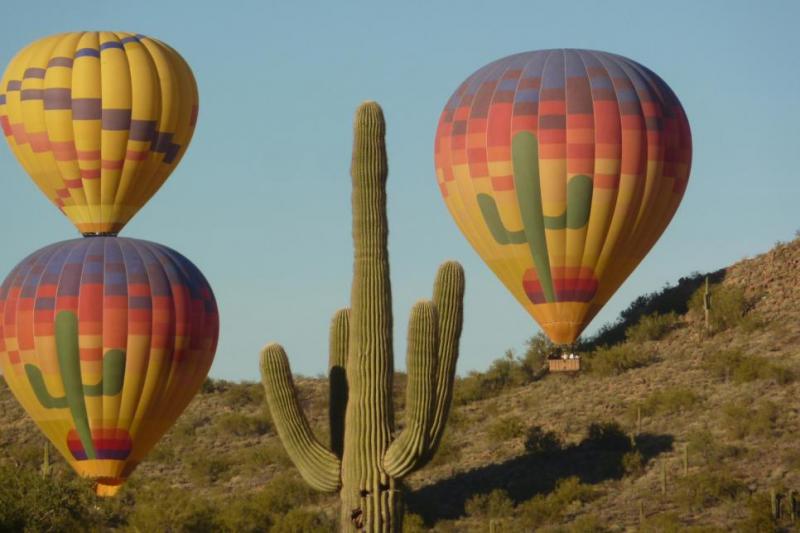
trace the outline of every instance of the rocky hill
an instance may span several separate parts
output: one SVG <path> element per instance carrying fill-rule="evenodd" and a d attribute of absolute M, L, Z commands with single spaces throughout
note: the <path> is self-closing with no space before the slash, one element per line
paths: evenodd
<path fill-rule="evenodd" d="M 545 374 L 540 370 L 548 345 L 540 336 L 532 339 L 527 353 L 497 359 L 487 371 L 459 378 L 449 429 L 434 463 L 409 477 L 407 531 L 792 531 L 791 492 L 800 489 L 800 401 L 800 240 L 796 240 L 708 275 L 712 301 L 708 327 L 701 306 L 706 275 L 695 274 L 634 302 L 621 318 L 586 343 L 582 372 L 570 375 Z M 331 531 L 337 504 L 336 496 L 318 495 L 306 489 L 283 451 L 264 406 L 260 384 L 210 380 L 115 501 L 88 504 L 81 523 L 94 530 L 173 531 Z M 39 472 L 45 442 L 3 385 L 0 389 L 0 477 L 0 508 L 10 506 L 4 498 L 23 498 L 24 472 Z M 326 427 L 327 384 L 323 379 L 298 379 L 302 400 L 314 428 Z M 56 458 L 53 473 L 33 483 L 70 484 L 71 476 Z M 0 511 L 0 529 L 14 523 L 12 510 Z M 782 517 L 773 519 L 774 499 L 781 505 Z M 397 381 L 399 412 L 404 383 Z M 39 507 L 57 504 L 39 499 Z"/>

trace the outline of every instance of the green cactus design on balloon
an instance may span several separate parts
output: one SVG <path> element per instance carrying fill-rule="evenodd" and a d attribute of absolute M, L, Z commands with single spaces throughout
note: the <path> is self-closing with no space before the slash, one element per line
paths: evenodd
<path fill-rule="evenodd" d="M 52 396 L 47 388 L 41 369 L 31 364 L 26 364 L 24 369 L 31 386 L 40 404 L 46 409 L 69 408 L 75 427 L 88 459 L 97 458 L 84 401 L 84 396 L 114 396 L 120 393 L 123 385 L 126 356 L 123 350 L 115 349 L 107 351 L 103 358 L 103 374 L 100 382 L 92 385 L 82 383 L 80 365 L 78 334 L 78 321 L 75 313 L 68 311 L 60 311 L 55 318 L 55 336 L 58 359 L 65 395 L 58 397 Z"/>
<path fill-rule="evenodd" d="M 556 298 L 551 271 L 545 234 L 545 230 L 580 229 L 588 223 L 591 205 L 593 187 L 591 177 L 584 175 L 573 176 L 567 183 L 567 207 L 563 213 L 557 216 L 544 216 L 543 212 L 539 166 L 538 142 L 534 134 L 529 132 L 518 132 L 512 140 L 512 157 L 514 180 L 523 228 L 517 231 L 510 231 L 503 224 L 496 202 L 491 195 L 482 193 L 477 195 L 477 201 L 484 220 L 493 238 L 500 245 L 528 243 L 546 302 L 555 302 Z"/>
<path fill-rule="evenodd" d="M 401 478 L 429 462 L 440 442 L 450 407 L 462 320 L 464 277 L 460 264 L 446 261 L 438 270 L 432 300 L 419 301 L 411 311 L 408 330 L 406 419 L 404 429 L 395 435 L 392 395 L 393 367 L 391 294 L 387 243 L 385 122 L 379 105 L 366 102 L 357 111 L 352 166 L 353 233 L 355 256 L 350 309 L 342 309 L 335 314 L 330 328 L 330 447 L 317 441 L 299 404 L 286 354 L 279 344 L 270 344 L 262 351 L 261 368 L 266 397 L 281 440 L 304 479 L 318 491 L 341 491 L 341 531 L 400 531 L 402 527 Z"/>

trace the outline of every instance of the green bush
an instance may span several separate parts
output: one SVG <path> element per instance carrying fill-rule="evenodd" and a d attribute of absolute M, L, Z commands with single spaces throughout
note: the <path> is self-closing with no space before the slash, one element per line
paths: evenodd
<path fill-rule="evenodd" d="M 242 382 L 237 384 L 228 384 L 228 388 L 224 394 L 224 401 L 227 406 L 235 409 L 253 405 L 260 405 L 264 403 L 264 394 L 263 387 L 257 383 Z"/>
<path fill-rule="evenodd" d="M 524 444 L 526 452 L 531 453 L 548 453 L 560 450 L 564 446 L 558 435 L 553 431 L 546 431 L 537 425 L 533 425 L 526 431 Z"/>
<path fill-rule="evenodd" d="M 723 471 L 715 471 L 713 472 L 703 472 L 680 479 L 676 493 L 676 499 L 678 503 L 690 511 L 699 511 L 726 501 L 733 500 L 747 491 L 746 486 L 741 482 L 731 477 Z"/>
<path fill-rule="evenodd" d="M 592 352 L 585 357 L 587 369 L 590 372 L 602 376 L 608 376 L 617 375 L 632 369 L 646 366 L 654 362 L 658 359 L 653 353 L 643 349 L 639 346 L 623 345 L 617 345 L 610 347 L 601 347 Z"/>
<path fill-rule="evenodd" d="M 219 457 L 204 455 L 196 457 L 189 462 L 189 472 L 192 478 L 195 482 L 203 484 L 212 483 L 226 479 L 229 475 L 232 464 L 231 460 L 225 457 Z"/>
<path fill-rule="evenodd" d="M 196 533 L 219 530 L 223 527 L 218 518 L 218 509 L 214 503 L 192 491 L 170 486 L 165 483 L 148 483 L 143 490 L 137 491 L 136 496 L 136 503 L 130 516 L 128 522 L 133 531 L 155 531 Z"/>
<path fill-rule="evenodd" d="M 718 467 L 720 463 L 730 458 L 735 458 L 740 456 L 744 451 L 740 448 L 735 446 L 722 443 L 707 429 L 703 429 L 690 432 L 687 439 L 687 443 L 689 448 L 689 459 L 690 463 L 695 463 L 699 459 L 703 464 L 713 467 Z"/>
<path fill-rule="evenodd" d="M 559 522 L 571 507 L 589 502 L 596 497 L 596 492 L 592 487 L 581 483 L 575 476 L 559 480 L 554 491 L 546 495 L 540 494 L 525 502 L 517 505 L 515 515 L 519 517 L 518 523 L 528 531 L 532 531 L 545 525 Z"/>
<path fill-rule="evenodd" d="M 242 437 L 253 436 L 260 436 L 269 432 L 271 428 L 270 420 L 263 416 L 251 416 L 236 412 L 229 412 L 221 415 L 216 418 L 216 424 L 222 432 Z"/>
<path fill-rule="evenodd" d="M 739 531 L 758 532 L 768 532 L 791 531 L 787 529 L 781 529 L 772 514 L 772 503 L 769 495 L 761 493 L 750 496 L 746 505 L 747 517 L 738 524 Z"/>
<path fill-rule="evenodd" d="M 525 353 L 521 360 L 523 366 L 532 378 L 541 377 L 549 356 L 555 352 L 556 347 L 543 332 L 539 332 L 527 341 L 527 348 Z"/>
<path fill-rule="evenodd" d="M 512 516 L 514 512 L 514 503 L 505 491 L 501 489 L 496 489 L 491 492 L 486 494 L 477 494 L 468 499 L 465 504 L 465 510 L 468 516 L 472 517 L 495 518 L 500 518 Z"/>
<path fill-rule="evenodd" d="M 738 326 L 742 323 L 748 310 L 751 305 L 748 301 L 741 287 L 720 284 L 709 285 L 711 300 L 709 316 L 709 324 L 711 332 L 714 333 Z M 689 300 L 689 309 L 700 316 L 704 316 L 704 304 L 705 286 L 700 286 Z"/>
<path fill-rule="evenodd" d="M 434 455 L 429 464 L 429 466 L 434 467 L 446 465 L 453 465 L 459 461 L 461 457 L 461 447 L 456 444 L 449 433 L 451 429 L 446 426 L 445 428 L 445 432 Z"/>
<path fill-rule="evenodd" d="M 592 423 L 588 428 L 586 438 L 582 441 L 582 445 L 590 448 L 596 450 L 619 452 L 626 452 L 631 450 L 632 446 L 630 439 L 618 423 L 614 422 L 601 422 L 599 423 Z"/>
<path fill-rule="evenodd" d="M 103 512 L 100 506 L 96 506 L 93 492 L 89 483 L 73 475 L 44 477 L 36 470 L 0 465 L 0 531 L 85 531 L 100 527 L 103 520 Z"/>
<path fill-rule="evenodd" d="M 625 453 L 622 457 L 622 466 L 626 475 L 638 476 L 642 474 L 644 470 L 645 462 L 644 458 L 639 450 L 633 450 Z"/>
<path fill-rule="evenodd" d="M 247 466 L 261 468 L 273 465 L 284 467 L 292 466 L 293 464 L 280 441 L 277 439 L 268 439 L 265 443 L 250 447 L 243 451 L 243 463 Z"/>
<path fill-rule="evenodd" d="M 647 517 L 647 518 L 641 526 L 639 530 L 640 533 L 727 533 L 728 530 L 711 526 L 690 526 L 685 524 L 681 521 L 676 513 L 668 512 L 670 513 L 661 513 Z"/>
<path fill-rule="evenodd" d="M 333 533 L 337 530 L 336 525 L 333 520 L 323 513 L 301 509 L 292 509 L 282 516 L 278 517 L 269 533 L 307 533 L 311 532 L 318 533 Z"/>
<path fill-rule="evenodd" d="M 471 402 L 494 397 L 506 390 L 525 385 L 539 379 L 545 374 L 544 367 L 547 357 L 554 351 L 555 347 L 543 334 L 539 333 L 527 341 L 526 353 L 520 358 L 515 358 L 513 352 L 507 351 L 504 357 L 494 360 L 486 372 L 470 372 L 468 376 L 456 379 L 453 401 L 455 405 L 463 405 Z"/>
<path fill-rule="evenodd" d="M 655 391 L 648 395 L 644 400 L 633 405 L 629 411 L 629 415 L 632 419 L 637 416 L 637 412 L 640 410 L 642 416 L 666 415 L 669 414 L 681 413 L 693 409 L 702 403 L 702 398 L 688 388 L 680 387 L 674 387 Z"/>
<path fill-rule="evenodd" d="M 525 433 L 525 428 L 521 419 L 517 416 L 511 416 L 498 419 L 491 423 L 488 429 L 488 435 L 491 440 L 497 442 L 503 442 L 520 437 Z"/>
<path fill-rule="evenodd" d="M 422 517 L 419 515 L 407 512 L 406 512 L 403 519 L 403 526 L 402 533 L 423 533 L 429 530 L 425 527 L 425 523 Z"/>
<path fill-rule="evenodd" d="M 753 407 L 753 403 L 749 401 L 741 401 L 723 406 L 723 425 L 731 437 L 738 439 L 743 439 L 749 436 L 767 436 L 772 434 L 776 426 L 779 414 L 779 407 L 774 403 L 767 400 Z"/>
<path fill-rule="evenodd" d="M 204 415 L 192 413 L 184 413 L 178 420 L 173 429 L 170 433 L 177 435 L 178 439 L 185 438 L 191 438 L 195 436 L 198 429 L 206 425 L 210 422 L 210 417 Z"/>
<path fill-rule="evenodd" d="M 782 385 L 792 382 L 795 377 L 793 371 L 768 359 L 745 354 L 739 350 L 725 350 L 706 357 L 704 361 L 704 368 L 710 372 L 713 376 L 721 380 L 729 379 L 739 384 L 762 379 L 768 379 Z"/>
<path fill-rule="evenodd" d="M 678 315 L 672 311 L 663 315 L 656 313 L 649 315 L 642 316 L 637 324 L 627 328 L 626 333 L 627 340 L 635 342 L 653 341 L 662 339 L 666 334 L 674 328 L 678 321 Z"/>

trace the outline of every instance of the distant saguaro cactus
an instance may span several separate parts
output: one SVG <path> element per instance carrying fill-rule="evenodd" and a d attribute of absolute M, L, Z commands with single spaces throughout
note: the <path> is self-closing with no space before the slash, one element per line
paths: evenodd
<path fill-rule="evenodd" d="M 462 321 L 464 275 L 460 264 L 446 261 L 437 272 L 432 301 L 421 301 L 414 305 L 409 322 L 407 362 L 408 378 L 405 427 L 395 436 L 392 396 L 393 367 L 391 294 L 387 245 L 385 124 L 381 108 L 373 101 L 361 105 L 356 113 L 352 164 L 354 267 L 350 309 L 342 309 L 335 314 L 330 328 L 330 406 L 330 447 L 323 446 L 314 436 L 298 402 L 286 354 L 280 344 L 267 344 L 261 355 L 262 382 L 277 431 L 289 455 L 304 478 L 313 488 L 323 491 L 341 491 L 341 531 L 398 532 L 402 524 L 401 478 L 424 465 L 434 454 L 442 436 L 450 406 Z"/>

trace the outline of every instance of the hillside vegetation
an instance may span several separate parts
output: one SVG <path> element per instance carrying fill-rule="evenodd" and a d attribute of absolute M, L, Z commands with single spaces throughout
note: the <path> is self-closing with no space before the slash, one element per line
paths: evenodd
<path fill-rule="evenodd" d="M 703 309 L 704 275 L 697 274 L 634 301 L 619 319 L 583 344 L 585 370 L 574 376 L 548 374 L 541 369 L 550 346 L 540 335 L 532 338 L 524 354 L 507 353 L 483 372 L 459 377 L 449 426 L 435 461 L 409 478 L 405 531 L 697 531 L 792 531 L 791 494 L 800 488 L 800 402 L 800 239 L 709 275 L 712 309 L 706 327 Z M 42 473 L 44 440 L 0 381 L 0 530 L 238 531 L 333 531 L 338 498 L 308 490 L 288 459 L 274 431 L 259 384 L 210 380 L 114 501 L 96 501 L 87 484 L 70 473 L 61 459 L 53 456 L 49 470 Z M 314 428 L 327 427 L 327 385 L 324 379 L 297 379 L 304 407 Z M 398 420 L 402 420 L 403 377 L 396 382 Z M 774 500 L 778 500 L 783 516 L 773 519 Z"/>

